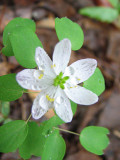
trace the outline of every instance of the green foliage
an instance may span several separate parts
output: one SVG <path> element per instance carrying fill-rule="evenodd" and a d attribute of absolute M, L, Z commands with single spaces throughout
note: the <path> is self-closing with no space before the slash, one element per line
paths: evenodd
<path fill-rule="evenodd" d="M 43 129 L 46 124 L 46 123 L 43 122 L 39 127 L 36 123 L 37 122 L 29 122 L 28 125 L 28 134 L 25 140 L 21 146 L 19 148 L 19 152 L 21 157 L 25 159 L 28 159 L 33 155 L 38 157 L 42 156 L 42 159 L 45 160 L 50 160 L 50 157 L 53 160 L 62 160 L 63 156 L 64 158 L 65 150 L 65 143 L 63 139 L 60 135 L 58 131 L 54 131 L 52 127 L 52 129 L 51 132 L 44 134 L 43 133 Z"/>
<path fill-rule="evenodd" d="M 77 108 L 77 104 L 70 100 L 72 110 L 73 114 L 74 115 L 75 115 Z"/>
<path fill-rule="evenodd" d="M 99 68 L 96 68 L 96 69 L 93 75 L 87 80 L 83 82 L 83 87 L 84 87 L 89 90 L 98 95 L 98 97 L 101 93 L 102 95 L 102 93 L 105 89 L 105 83 L 104 78 Z"/>
<path fill-rule="evenodd" d="M 44 124 L 43 130 L 43 134 L 45 134 L 49 133 L 52 128 L 54 127 L 62 124 L 65 123 L 64 121 L 60 119 L 56 114 L 55 116 L 54 116 L 48 120 L 44 122 L 45 126 Z M 76 112 L 77 108 L 77 104 L 71 101 L 69 102 L 71 102 L 71 106 L 73 114 L 73 116 Z"/>
<path fill-rule="evenodd" d="M 84 38 L 83 30 L 81 28 L 78 24 L 73 22 L 69 19 L 64 17 L 65 18 L 56 18 L 55 21 L 55 27 L 56 33 L 58 37 L 59 40 L 61 40 L 65 38 L 68 38 L 71 42 L 72 46 L 72 50 L 76 50 L 80 49 L 83 44 Z"/>
<path fill-rule="evenodd" d="M 104 22 L 106 22 L 110 23 L 114 21 L 118 16 L 119 15 L 118 10 L 112 8 L 104 7 L 85 7 L 87 8 L 80 9 L 79 12 L 81 15 L 87 16 L 94 19 Z"/>
<path fill-rule="evenodd" d="M 119 1 L 120 0 L 109 0 L 110 4 L 111 3 L 113 7 L 117 8 Z"/>
<path fill-rule="evenodd" d="M 12 152 L 16 150 L 23 142 L 25 139 L 27 135 L 27 125 L 25 121 L 21 120 L 15 120 L 17 121 L 12 121 L 0 127 L 0 152 L 6 153 L 8 152 Z"/>
<path fill-rule="evenodd" d="M 7 56 L 12 56 L 14 55 L 11 44 L 9 40 L 9 37 L 11 33 L 15 31 L 17 27 L 26 27 L 30 29 L 34 32 L 35 32 L 36 28 L 34 21 L 32 21 L 32 20 L 19 17 L 15 18 L 8 23 L 5 28 L 3 34 L 3 43 L 5 47 L 2 49 L 2 53 L 6 55 Z"/>
<path fill-rule="evenodd" d="M 23 92 L 26 91 L 26 90 L 19 86 L 17 82 L 16 81 L 16 74 L 12 73 L 14 74 L 3 75 L 5 76 L 0 76 L 0 100 L 5 101 L 13 101 L 17 99 L 22 96 Z"/>
<path fill-rule="evenodd" d="M 53 129 L 53 127 L 55 127 L 64 123 L 66 123 L 60 119 L 56 114 L 55 116 L 54 116 L 48 120 L 44 122 L 43 131 L 42 132 L 44 133 L 41 133 L 45 135 L 49 133 L 50 133 L 51 129 Z"/>
<path fill-rule="evenodd" d="M 38 156 L 41 156 L 44 148 L 44 144 L 46 139 L 45 135 L 42 135 L 42 131 L 43 127 L 42 125 L 40 126 L 37 125 L 36 122 L 28 122 L 28 134 L 25 140 L 21 146 L 19 148 L 19 152 L 21 157 L 25 159 L 29 159 L 32 155 L 40 157 Z"/>
<path fill-rule="evenodd" d="M 44 150 L 42 154 L 42 160 L 63 160 L 63 158 L 65 154 L 66 146 L 63 138 L 62 138 L 57 130 L 55 130 L 52 134 L 48 135 L 48 136 L 45 143 L 44 148 Z"/>
<path fill-rule="evenodd" d="M 16 29 L 9 37 L 13 50 L 15 56 L 20 65 L 21 65 L 26 68 L 32 68 L 36 67 L 35 56 L 35 49 L 39 46 L 43 47 L 42 46 L 41 41 L 40 41 L 35 33 L 31 30 L 25 27 L 17 27 Z"/>
<path fill-rule="evenodd" d="M 9 115 L 10 111 L 10 106 L 9 102 L 1 101 L 0 104 L 0 112 L 1 112 L 3 116 L 7 117 Z"/>
<path fill-rule="evenodd" d="M 7 39 L 7 46 L 6 44 L 4 48 L 2 48 L 2 53 L 6 56 L 14 56 L 13 50 L 9 39 Z"/>
<path fill-rule="evenodd" d="M 105 128 L 101 127 L 91 126 L 84 128 L 81 133 L 79 139 L 83 147 L 90 152 L 95 153 L 93 154 L 101 155 L 103 154 L 103 150 L 108 146 L 109 142 L 109 140 L 106 134 L 109 134 L 109 130 Z"/>

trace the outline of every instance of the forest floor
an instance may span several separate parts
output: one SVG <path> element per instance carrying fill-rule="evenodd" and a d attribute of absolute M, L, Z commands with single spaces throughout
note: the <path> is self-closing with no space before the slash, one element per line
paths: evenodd
<path fill-rule="evenodd" d="M 70 124 L 65 124 L 60 127 L 66 129 L 80 133 L 83 128 L 89 125 L 102 126 L 107 127 L 110 131 L 110 144 L 105 151 L 103 156 L 97 156 L 93 154 L 88 152 L 80 145 L 79 141 L 79 137 L 71 135 L 61 132 L 61 133 L 65 139 L 67 147 L 66 156 L 65 154 L 64 160 L 120 160 L 120 29 L 115 26 L 111 24 L 102 23 L 80 15 L 78 11 L 80 8 L 88 6 L 93 6 L 95 5 L 92 0 L 36 0 L 18 0 L 4 1 L 0 0 L 0 47 L 3 48 L 2 39 L 2 35 L 4 28 L 9 21 L 16 17 L 20 17 L 33 19 L 36 23 L 37 28 L 36 33 L 42 42 L 44 48 L 51 57 L 53 52 L 54 47 L 58 40 L 54 27 L 54 21 L 55 17 L 67 17 L 76 22 L 81 26 L 84 32 L 85 39 L 84 40 L 84 44 L 80 50 L 73 52 L 71 58 L 70 63 L 83 58 L 95 58 L 98 62 L 98 66 L 101 70 L 105 78 L 106 85 L 106 89 L 103 94 L 99 98 L 99 102 L 96 104 L 88 107 L 84 106 L 78 106 L 76 114 L 73 120 Z M 30 113 L 31 109 L 32 101 L 36 95 L 28 94 L 23 94 L 22 98 L 13 102 L 10 102 L 10 106 L 11 106 L 9 118 L 14 119 L 27 119 Z M 10 73 L 16 73 L 23 69 L 17 62 L 14 57 L 6 57 L 1 54 L 0 57 L 0 76 Z M 16 160 L 20 158 L 17 152 L 13 153 L 0 154 L 0 160 Z M 40 158 L 33 157 L 31 160 L 40 160 Z M 46 119 L 46 117 L 44 117 L 38 121 L 42 121 Z"/>

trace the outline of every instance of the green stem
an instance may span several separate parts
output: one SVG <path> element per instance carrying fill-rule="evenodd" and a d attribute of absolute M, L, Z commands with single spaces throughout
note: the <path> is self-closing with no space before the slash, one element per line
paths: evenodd
<path fill-rule="evenodd" d="M 78 133 L 77 133 L 63 129 L 61 128 L 54 127 L 52 128 L 57 129 L 64 132 L 72 134 L 79 136 L 81 135 Z"/>
<path fill-rule="evenodd" d="M 30 119 L 32 115 L 30 114 L 27 120 L 26 121 L 27 124 Z"/>

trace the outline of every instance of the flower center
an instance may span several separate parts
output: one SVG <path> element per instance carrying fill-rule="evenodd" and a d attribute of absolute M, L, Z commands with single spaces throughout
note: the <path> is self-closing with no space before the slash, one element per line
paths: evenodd
<path fill-rule="evenodd" d="M 63 77 L 63 73 L 61 72 L 60 71 L 59 76 L 58 74 L 54 80 L 54 86 L 58 86 L 59 85 L 61 89 L 64 89 L 65 88 L 64 85 L 69 78 L 69 76 L 67 76 Z"/>

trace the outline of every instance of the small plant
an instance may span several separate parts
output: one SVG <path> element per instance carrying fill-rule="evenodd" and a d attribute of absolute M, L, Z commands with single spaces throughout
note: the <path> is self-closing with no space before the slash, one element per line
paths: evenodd
<path fill-rule="evenodd" d="M 82 15 L 87 16 L 94 19 L 104 22 L 111 23 L 115 20 L 120 16 L 120 4 L 119 0 L 109 0 L 109 1 L 113 8 L 107 7 L 102 7 L 104 6 L 98 7 L 87 7 L 79 10 L 79 13 Z"/>
<path fill-rule="evenodd" d="M 29 159 L 32 155 L 43 158 L 41 160 L 62 160 L 65 154 L 66 147 L 65 142 L 59 132 L 62 131 L 79 136 L 79 140 L 85 149 L 97 155 L 102 155 L 104 149 L 108 146 L 109 142 L 107 135 L 110 132 L 106 128 L 95 126 L 89 126 L 83 129 L 81 134 L 59 128 L 60 124 L 71 122 L 77 108 L 77 104 L 86 105 L 90 105 L 95 103 L 98 101 L 98 97 L 105 89 L 105 84 L 103 76 L 99 68 L 97 68 L 97 60 L 89 58 L 77 61 L 67 67 L 71 54 L 71 50 L 77 50 L 81 48 L 84 38 L 83 32 L 80 26 L 67 18 L 55 18 L 55 28 L 59 41 L 55 47 L 53 55 L 53 63 L 43 48 L 42 44 L 35 33 L 35 24 L 32 20 L 21 18 L 16 18 L 11 21 L 8 24 L 5 28 L 3 34 L 3 40 L 4 48 L 2 49 L 2 53 L 7 56 L 14 56 L 21 66 L 27 68 L 17 74 L 13 73 L 6 75 L 0 77 L 0 101 L 13 101 L 21 97 L 23 93 L 29 93 L 29 89 L 37 91 L 38 95 L 35 99 L 32 106 L 31 114 L 26 121 L 22 120 L 17 120 L 9 122 L 0 127 L 0 152 L 6 153 L 16 151 L 18 148 L 20 156 L 24 159 Z M 38 124 L 34 121 L 30 121 L 31 115 L 35 120 L 40 118 L 51 108 L 53 108 L 55 112 L 54 116 L 48 120 Z M 8 112 L 3 112 L 8 116 Z M 37 69 L 33 68 L 37 67 Z"/>

